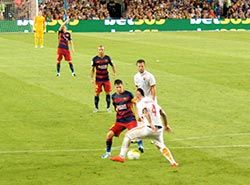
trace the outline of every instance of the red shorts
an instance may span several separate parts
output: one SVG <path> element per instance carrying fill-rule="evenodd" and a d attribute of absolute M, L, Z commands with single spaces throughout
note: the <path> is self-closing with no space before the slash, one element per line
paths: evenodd
<path fill-rule="evenodd" d="M 104 91 L 107 93 L 110 93 L 112 91 L 111 82 L 109 81 L 105 81 L 107 82 L 96 82 L 95 85 L 96 85 L 95 90 L 96 94 L 100 94 L 102 91 L 102 85 L 104 87 Z"/>
<path fill-rule="evenodd" d="M 137 126 L 137 122 L 134 120 L 128 123 L 123 123 L 117 122 L 109 129 L 113 131 L 115 136 L 118 137 L 119 137 L 120 133 L 127 128 L 129 130 L 136 127 Z"/>
<path fill-rule="evenodd" d="M 57 61 L 60 62 L 64 56 L 65 61 L 69 62 L 72 61 L 71 55 L 69 50 L 61 48 L 58 48 L 57 53 Z"/>

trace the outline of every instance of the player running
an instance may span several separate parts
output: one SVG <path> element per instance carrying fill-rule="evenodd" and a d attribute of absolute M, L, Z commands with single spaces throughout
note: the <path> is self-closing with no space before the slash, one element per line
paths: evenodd
<path fill-rule="evenodd" d="M 128 131 L 125 136 L 123 142 L 120 152 L 120 155 L 118 156 L 111 157 L 110 159 L 117 162 L 124 162 L 131 140 L 141 138 L 139 139 L 145 138 L 149 138 L 154 140 L 154 142 L 155 146 L 159 149 L 163 156 L 170 162 L 171 166 L 175 167 L 178 166 L 171 153 L 164 143 L 163 134 L 164 129 L 170 132 L 171 130 L 167 122 L 167 118 L 165 113 L 157 103 L 150 98 L 148 97 L 144 97 L 144 93 L 142 89 L 139 88 L 136 93 L 136 96 L 139 100 L 136 106 L 137 108 L 139 117 L 144 124 L 141 125 Z M 164 125 L 163 127 L 162 121 L 163 120 Z"/>
<path fill-rule="evenodd" d="M 104 48 L 103 46 L 99 46 L 98 49 L 98 55 L 96 56 L 92 59 L 91 78 L 92 82 L 95 86 L 95 94 L 94 101 L 95 107 L 94 112 L 98 112 L 99 110 L 99 96 L 102 91 L 102 87 L 103 87 L 106 94 L 107 112 L 110 112 L 110 104 L 111 100 L 110 93 L 112 89 L 111 88 L 111 83 L 109 77 L 108 66 L 109 64 L 112 68 L 114 76 L 115 76 L 116 70 L 114 65 L 110 57 L 104 53 Z M 94 77 L 95 75 L 95 79 L 94 81 Z"/>
<path fill-rule="evenodd" d="M 112 95 L 112 100 L 116 113 L 116 123 L 112 126 L 107 134 L 106 141 L 106 151 L 102 156 L 102 158 L 108 158 L 111 154 L 111 152 L 112 140 L 114 136 L 119 137 L 120 133 L 124 130 L 127 129 L 129 130 L 137 126 L 137 123 L 132 109 L 133 105 L 132 101 L 133 97 L 132 93 L 124 89 L 123 83 L 121 80 L 117 79 L 114 83 L 115 88 L 116 92 Z"/>
<path fill-rule="evenodd" d="M 71 47 L 72 53 L 74 53 L 74 47 L 73 42 L 71 36 L 71 35 L 68 31 L 67 33 L 67 29 L 65 25 L 69 22 L 69 19 L 68 19 L 64 22 L 63 22 L 59 29 L 58 35 L 58 39 L 59 43 L 57 53 L 57 75 L 59 78 L 60 74 L 60 67 L 62 58 L 64 57 L 65 61 L 67 61 L 69 64 L 70 69 L 72 73 L 72 76 L 76 76 L 73 65 L 72 60 L 71 53 L 70 55 L 69 44 Z"/>
<path fill-rule="evenodd" d="M 34 34 L 35 49 L 36 47 L 37 49 L 39 44 L 41 49 L 42 48 L 44 47 L 44 33 L 46 30 L 46 25 L 45 18 L 42 14 L 42 12 L 43 11 L 39 10 L 38 15 L 35 17 L 34 22 L 33 28 Z"/>

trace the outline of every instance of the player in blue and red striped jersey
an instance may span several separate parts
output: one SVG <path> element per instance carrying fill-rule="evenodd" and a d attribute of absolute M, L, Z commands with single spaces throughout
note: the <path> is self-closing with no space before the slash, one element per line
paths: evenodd
<path fill-rule="evenodd" d="M 98 49 L 98 55 L 93 58 L 92 61 L 91 76 L 92 82 L 95 86 L 95 94 L 94 101 L 95 107 L 94 112 L 98 112 L 99 110 L 99 106 L 98 108 L 99 102 L 99 96 L 102 91 L 102 87 L 103 87 L 106 94 L 107 111 L 110 112 L 110 102 L 111 96 L 110 98 L 110 93 L 112 89 L 111 87 L 111 83 L 109 77 L 108 66 L 109 64 L 112 68 L 114 74 L 114 76 L 116 72 L 115 67 L 110 57 L 104 53 L 104 48 L 103 46 L 99 46 Z M 95 79 L 94 81 L 94 77 L 95 75 Z"/>
<path fill-rule="evenodd" d="M 137 126 L 137 124 L 133 110 L 133 94 L 130 92 L 124 89 L 123 83 L 121 80 L 117 79 L 118 80 L 115 80 L 114 84 L 116 91 L 112 96 L 112 99 L 113 103 L 116 113 L 116 123 L 112 126 L 107 134 L 106 141 L 106 151 L 102 156 L 102 158 L 108 158 L 111 154 L 111 152 L 112 140 L 114 136 L 119 137 L 120 133 L 124 130 L 127 129 L 129 130 Z"/>
<path fill-rule="evenodd" d="M 74 49 L 73 42 L 71 36 L 71 35 L 68 31 L 67 33 L 67 29 L 65 25 L 69 22 L 69 19 L 68 19 L 60 26 L 58 34 L 58 41 L 59 43 L 57 53 L 57 76 L 60 76 L 60 64 L 63 57 L 64 57 L 65 61 L 67 61 L 71 70 L 72 74 L 72 76 L 76 76 L 74 70 L 73 64 L 72 62 L 72 58 L 69 49 L 69 44 L 71 47 L 71 49 L 74 54 Z"/>

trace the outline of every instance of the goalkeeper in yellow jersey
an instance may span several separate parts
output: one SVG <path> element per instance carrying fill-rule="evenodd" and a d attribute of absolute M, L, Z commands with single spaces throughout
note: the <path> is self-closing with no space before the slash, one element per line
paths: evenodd
<path fill-rule="evenodd" d="M 46 26 L 45 17 L 42 15 L 42 11 L 40 10 L 38 14 L 39 15 L 35 17 L 33 29 L 34 33 L 35 44 L 35 48 L 37 48 L 39 45 L 41 49 L 42 48 L 44 47 L 44 33 L 46 30 Z"/>

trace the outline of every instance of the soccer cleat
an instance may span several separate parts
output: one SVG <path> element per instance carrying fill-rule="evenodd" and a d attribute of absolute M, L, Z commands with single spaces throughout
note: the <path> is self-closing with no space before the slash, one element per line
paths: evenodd
<path fill-rule="evenodd" d="M 92 111 L 95 113 L 99 112 L 99 109 L 96 108 Z"/>
<path fill-rule="evenodd" d="M 38 48 L 37 44 L 36 46 L 35 44 L 35 48 Z"/>
<path fill-rule="evenodd" d="M 107 108 L 107 112 L 110 113 L 111 113 L 111 109 L 109 108 Z"/>
<path fill-rule="evenodd" d="M 55 76 L 60 77 L 60 73 L 56 73 L 58 74 Z"/>
<path fill-rule="evenodd" d="M 74 73 L 72 73 L 72 76 L 76 76 L 76 74 Z"/>
<path fill-rule="evenodd" d="M 175 162 L 171 164 L 171 167 L 175 168 L 178 167 L 179 164 Z"/>
<path fill-rule="evenodd" d="M 44 48 L 43 44 L 42 46 L 41 44 L 40 48 Z"/>
<path fill-rule="evenodd" d="M 106 152 L 100 157 L 103 159 L 105 159 L 111 156 L 111 153 L 110 152 Z"/>
<path fill-rule="evenodd" d="M 132 145 L 133 144 L 138 143 L 138 140 L 131 140 Z"/>
<path fill-rule="evenodd" d="M 144 153 L 144 147 L 142 146 L 138 146 L 138 150 L 142 153 Z"/>
<path fill-rule="evenodd" d="M 125 162 L 125 158 L 124 158 L 120 156 L 113 156 L 115 157 L 110 157 L 110 160 L 117 162 L 121 162 L 121 163 Z"/>

